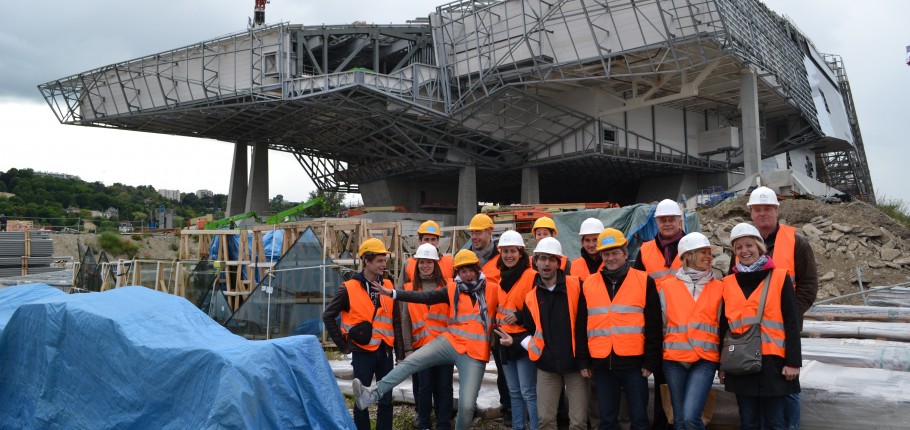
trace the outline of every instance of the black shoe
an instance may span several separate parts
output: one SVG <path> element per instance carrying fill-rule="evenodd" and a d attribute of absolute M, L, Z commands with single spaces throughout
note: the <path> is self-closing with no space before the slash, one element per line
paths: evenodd
<path fill-rule="evenodd" d="M 502 412 L 502 418 L 504 426 L 509 427 L 513 426 L 512 425 L 512 415 L 510 410 L 507 410 Z"/>

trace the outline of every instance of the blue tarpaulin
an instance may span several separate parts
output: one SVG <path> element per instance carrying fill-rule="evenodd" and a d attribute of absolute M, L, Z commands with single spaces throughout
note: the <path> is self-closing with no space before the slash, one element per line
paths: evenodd
<path fill-rule="evenodd" d="M 354 428 L 353 422 L 318 340 L 312 336 L 294 336 L 254 342 L 232 334 L 184 299 L 141 287 L 124 287 L 105 292 L 26 299 L 6 290 L 3 303 L 21 302 L 0 334 L 0 428 L 183 429 L 248 429 L 252 428 L 313 429 Z M 19 294 L 37 294 L 22 288 Z"/>
<path fill-rule="evenodd" d="M 61 290 L 46 284 L 23 284 L 0 289 L 0 331 L 1 333 L 13 314 L 19 306 L 52 298 L 56 298 L 67 295 Z"/>

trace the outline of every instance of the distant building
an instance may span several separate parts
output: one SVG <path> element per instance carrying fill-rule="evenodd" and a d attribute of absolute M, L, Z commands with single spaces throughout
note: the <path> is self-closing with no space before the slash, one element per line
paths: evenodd
<path fill-rule="evenodd" d="M 91 217 L 96 218 L 104 217 L 104 213 L 100 211 L 95 210 L 91 210 L 90 213 Z"/>
<path fill-rule="evenodd" d="M 70 179 L 81 180 L 80 176 L 62 173 L 52 172 L 35 172 L 34 174 L 38 176 L 51 177 L 62 179 Z"/>
<path fill-rule="evenodd" d="M 119 218 L 119 210 L 113 207 L 110 207 L 104 211 L 103 216 L 105 219 L 118 218 Z"/>
<path fill-rule="evenodd" d="M 173 190 L 159 189 L 158 192 L 160 195 L 168 199 L 178 201 L 180 200 L 180 191 L 178 190 Z"/>
<path fill-rule="evenodd" d="M 198 198 L 211 197 L 215 194 L 210 190 L 205 189 L 201 189 L 196 191 L 196 194 Z"/>

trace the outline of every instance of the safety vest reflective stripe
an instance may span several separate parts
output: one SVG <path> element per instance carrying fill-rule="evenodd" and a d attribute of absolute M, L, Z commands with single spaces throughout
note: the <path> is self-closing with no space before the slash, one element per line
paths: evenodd
<path fill-rule="evenodd" d="M 718 351 L 721 343 L 715 342 L 711 342 L 690 338 L 689 339 L 688 344 L 696 348 L 701 348 L 707 350 L 713 350 Z"/>
<path fill-rule="evenodd" d="M 470 333 L 459 328 L 450 326 L 447 330 L 450 333 L 462 337 L 466 339 L 478 341 L 487 341 L 487 336 L 474 333 Z"/>
<path fill-rule="evenodd" d="M 692 351 L 693 349 L 692 345 L 688 342 L 668 342 L 666 341 L 662 343 L 665 350 L 675 350 Z"/>
<path fill-rule="evenodd" d="M 686 326 L 669 326 L 665 329 L 665 333 L 670 333 L 668 334 L 677 333 L 687 333 L 688 331 L 688 327 Z"/>
<path fill-rule="evenodd" d="M 613 304 L 613 305 L 601 307 L 589 308 L 588 316 L 597 315 L 607 314 L 611 312 L 622 313 L 644 313 L 644 308 L 637 306 L 617 305 Z"/>
<path fill-rule="evenodd" d="M 482 323 L 483 321 L 479 315 L 471 314 L 461 314 L 463 315 L 454 316 L 449 318 L 448 321 L 449 325 L 453 324 L 462 323 L 466 322 L 471 321 Z"/>
<path fill-rule="evenodd" d="M 530 343 L 528 351 L 536 357 L 534 361 L 538 360 L 542 352 L 542 348 L 537 345 L 543 345 L 544 343 L 542 332 L 536 330 Z"/>
<path fill-rule="evenodd" d="M 422 340 L 429 337 L 430 336 L 428 332 L 424 331 L 421 331 L 411 336 L 413 344 L 417 344 Z"/>
<path fill-rule="evenodd" d="M 377 315 L 374 320 L 376 322 L 381 322 L 385 323 L 392 324 L 392 318 L 387 317 L 380 315 L 377 314 Z"/>
<path fill-rule="evenodd" d="M 423 328 L 427 325 L 425 321 L 418 321 L 420 322 L 416 322 L 412 323 L 412 328 L 416 330 L 417 329 Z"/>
<path fill-rule="evenodd" d="M 608 329 L 597 329 L 587 330 L 588 337 L 597 336 L 609 336 L 613 334 L 644 334 L 644 327 L 630 326 L 614 326 Z"/>
<path fill-rule="evenodd" d="M 435 313 L 428 313 L 426 317 L 427 317 L 428 320 L 436 320 L 445 321 L 448 319 L 447 315 L 443 314 Z"/>
<path fill-rule="evenodd" d="M 716 335 L 719 335 L 719 328 L 710 324 L 699 322 L 689 322 L 689 328 Z"/>

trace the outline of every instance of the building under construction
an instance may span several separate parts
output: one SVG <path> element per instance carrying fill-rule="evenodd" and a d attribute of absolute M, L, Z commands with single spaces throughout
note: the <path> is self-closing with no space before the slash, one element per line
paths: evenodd
<path fill-rule="evenodd" d="M 411 211 L 456 211 L 461 224 L 476 212 L 478 201 L 505 203 L 612 201 L 623 203 L 693 195 L 712 185 L 738 192 L 760 180 L 782 193 L 793 191 L 824 195 L 844 193 L 870 200 L 875 196 L 846 74 L 840 57 L 820 54 L 805 33 L 757 0 L 480 0 L 445 3 L 424 17 L 401 25 L 369 25 L 361 22 L 335 26 L 295 24 L 256 26 L 235 34 L 65 77 L 38 86 L 61 123 L 218 139 L 235 143 L 228 212 L 264 211 L 268 206 L 268 152 L 274 150 L 292 153 L 320 190 L 360 193 L 368 206 L 404 205 Z"/>

